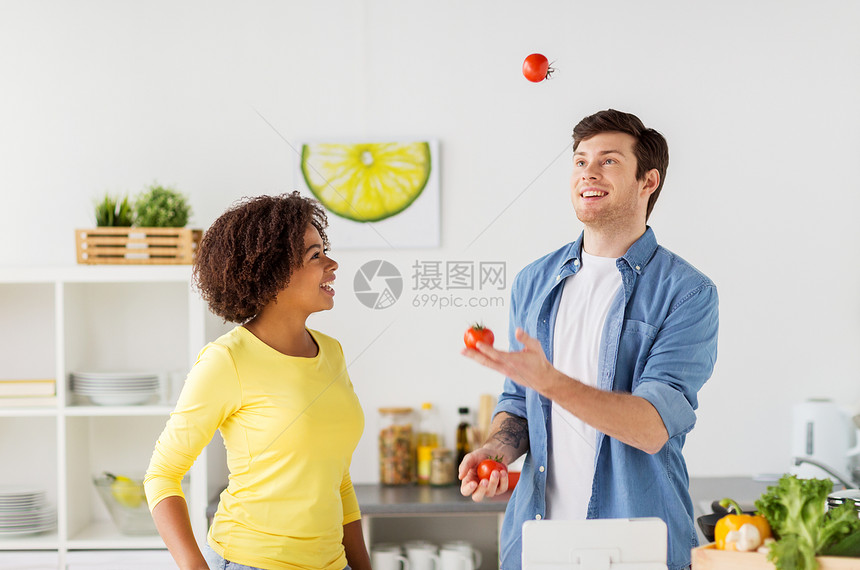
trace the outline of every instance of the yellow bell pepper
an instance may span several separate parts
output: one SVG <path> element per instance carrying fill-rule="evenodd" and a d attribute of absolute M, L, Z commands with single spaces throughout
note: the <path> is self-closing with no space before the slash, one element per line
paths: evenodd
<path fill-rule="evenodd" d="M 765 516 L 744 514 L 738 504 L 732 500 L 727 498 L 720 501 L 720 505 L 729 510 L 733 509 L 737 514 L 728 514 L 717 521 L 715 528 L 715 540 L 716 548 L 722 550 L 753 551 L 763 544 L 766 538 L 772 538 L 772 532 L 769 524 Z"/>

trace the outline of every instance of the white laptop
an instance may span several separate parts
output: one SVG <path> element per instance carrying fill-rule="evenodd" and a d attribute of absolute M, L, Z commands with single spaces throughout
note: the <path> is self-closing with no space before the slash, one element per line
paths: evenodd
<path fill-rule="evenodd" d="M 574 521 L 552 520 L 528 521 L 523 524 L 522 534 L 522 570 L 667 570 L 667 528 L 665 522 L 657 517 L 624 519 L 598 519 Z"/>

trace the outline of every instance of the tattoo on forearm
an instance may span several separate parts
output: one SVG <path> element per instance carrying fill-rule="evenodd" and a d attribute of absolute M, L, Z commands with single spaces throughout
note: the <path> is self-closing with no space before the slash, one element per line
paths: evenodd
<path fill-rule="evenodd" d="M 515 449 L 519 449 L 523 446 L 528 444 L 528 421 L 524 418 L 515 416 L 511 416 L 503 420 L 497 432 L 491 438 L 505 445 Z"/>

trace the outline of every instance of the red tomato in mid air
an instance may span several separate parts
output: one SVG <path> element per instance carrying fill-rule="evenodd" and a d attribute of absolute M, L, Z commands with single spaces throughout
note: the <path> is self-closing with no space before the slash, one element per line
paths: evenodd
<path fill-rule="evenodd" d="M 492 345 L 494 341 L 494 334 L 490 329 L 478 324 L 474 324 L 464 333 L 464 341 L 467 347 L 475 350 L 477 342 L 482 342 L 486 344 Z"/>
<path fill-rule="evenodd" d="M 549 66 L 548 58 L 541 54 L 535 53 L 527 56 L 524 61 L 522 69 L 524 77 L 529 81 L 537 83 L 549 78 L 553 70 Z"/>
<path fill-rule="evenodd" d="M 495 459 L 485 459 L 478 465 L 477 472 L 479 479 L 484 480 L 489 479 L 493 471 L 500 471 L 498 472 L 506 471 L 506 466 Z"/>

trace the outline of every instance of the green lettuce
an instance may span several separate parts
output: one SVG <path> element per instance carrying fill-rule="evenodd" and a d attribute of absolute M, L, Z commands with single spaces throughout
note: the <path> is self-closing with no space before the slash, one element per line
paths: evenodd
<path fill-rule="evenodd" d="M 836 509 L 827 512 L 827 497 L 832 490 L 832 482 L 828 479 L 800 479 L 793 475 L 784 475 L 775 486 L 771 486 L 755 503 L 758 512 L 767 518 L 776 539 L 769 549 L 768 558 L 780 570 L 816 570 L 818 566 L 815 557 L 860 530 L 860 520 L 852 502 L 848 501 Z"/>

